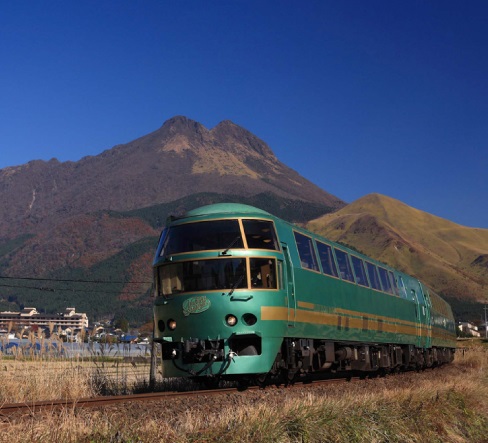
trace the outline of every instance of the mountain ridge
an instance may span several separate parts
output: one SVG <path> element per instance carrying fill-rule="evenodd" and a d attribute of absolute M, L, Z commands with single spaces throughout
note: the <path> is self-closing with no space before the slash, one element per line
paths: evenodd
<path fill-rule="evenodd" d="M 102 209 L 124 211 L 175 200 L 195 192 L 221 192 L 223 188 L 229 193 L 251 196 L 263 192 L 271 192 L 282 197 L 322 204 L 333 209 L 343 206 L 344 202 L 316 186 L 279 161 L 266 143 L 246 130 L 229 121 L 222 122 L 211 130 L 192 120 L 179 116 L 167 121 L 159 129 L 125 144 L 108 149 L 96 156 L 87 156 L 76 162 L 60 162 L 54 159 L 47 162 L 36 160 L 23 165 L 0 170 L 0 205 L 7 209 L 0 217 L 0 231 L 2 236 L 14 237 L 20 234 L 35 232 L 38 227 L 79 214 Z M 191 181 L 186 178 L 191 174 Z"/>
<path fill-rule="evenodd" d="M 484 269 L 488 252 L 488 229 L 466 227 L 409 206 L 402 202 L 380 194 L 369 194 L 331 214 L 327 214 L 307 223 L 308 228 L 333 240 L 353 245 L 364 253 L 389 264 L 428 283 L 434 290 L 450 297 L 484 301 L 488 300 L 488 274 Z"/>
<path fill-rule="evenodd" d="M 0 278 L 0 309 L 15 310 L 29 304 L 48 312 L 56 312 L 68 305 L 83 309 L 91 316 L 127 315 L 139 323 L 151 318 L 149 293 L 150 283 L 141 286 L 138 282 L 151 280 L 151 261 L 160 232 L 169 213 L 180 213 L 200 205 L 226 201 L 240 201 L 266 209 L 292 221 L 300 222 L 346 205 L 343 201 L 321 189 L 278 160 L 269 146 L 247 130 L 226 119 L 210 130 L 199 123 L 182 116 L 176 116 L 154 131 L 127 143 L 117 145 L 94 156 L 87 156 L 77 161 L 60 162 L 56 159 L 31 161 L 26 164 L 0 169 L 0 254 L 0 277 L 8 276 L 14 284 L 6 286 Z M 48 278 L 49 284 L 43 280 L 36 283 L 34 278 Z M 88 287 L 78 281 L 94 281 Z M 34 282 L 29 285 L 25 283 L 24 277 Z"/>

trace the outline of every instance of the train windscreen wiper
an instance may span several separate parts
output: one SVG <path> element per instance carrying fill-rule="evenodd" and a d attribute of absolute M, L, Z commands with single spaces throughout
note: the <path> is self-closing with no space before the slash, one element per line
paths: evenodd
<path fill-rule="evenodd" d="M 232 287 L 228 294 L 228 296 L 231 296 L 235 290 L 240 284 L 244 278 L 244 274 L 241 274 L 237 281 L 236 282 Z"/>
<path fill-rule="evenodd" d="M 241 236 L 239 235 L 234 238 L 234 239 L 228 247 L 219 254 L 222 255 L 227 255 L 227 253 L 241 238 Z"/>

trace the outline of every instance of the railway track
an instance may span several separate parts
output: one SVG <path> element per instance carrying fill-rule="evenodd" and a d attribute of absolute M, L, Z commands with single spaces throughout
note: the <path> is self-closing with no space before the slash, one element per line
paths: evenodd
<path fill-rule="evenodd" d="M 83 398 L 75 400 L 49 400 L 32 402 L 16 403 L 5 403 L 0 406 L 0 417 L 7 417 L 15 415 L 35 414 L 41 411 L 66 408 L 70 409 L 103 407 L 106 406 L 131 402 L 169 400 L 173 398 L 179 398 L 201 396 L 209 396 L 240 392 L 244 389 L 234 387 L 230 388 L 225 388 L 180 392 L 176 391 L 160 392 L 113 396 L 108 396 L 89 398 Z M 336 378 L 332 379 L 311 381 L 306 384 L 327 384 L 342 383 L 346 381 L 356 381 L 360 378 L 347 379 Z M 292 389 L 297 388 L 305 382 L 298 382 L 287 387 L 278 387 L 269 386 L 264 389 Z M 250 386 L 245 388 L 244 391 L 256 390 L 263 389 L 258 386 Z"/>
<path fill-rule="evenodd" d="M 204 390 L 181 392 L 163 392 L 136 394 L 116 396 L 108 396 L 89 398 L 83 398 L 75 400 L 51 400 L 31 402 L 4 404 L 0 406 L 0 416 L 7 416 L 18 413 L 35 413 L 41 410 L 60 408 L 83 408 L 102 407 L 119 403 L 133 402 L 138 401 L 154 401 L 179 397 L 189 397 L 199 395 L 217 395 L 237 391 L 237 388 L 223 388 L 225 389 Z"/>

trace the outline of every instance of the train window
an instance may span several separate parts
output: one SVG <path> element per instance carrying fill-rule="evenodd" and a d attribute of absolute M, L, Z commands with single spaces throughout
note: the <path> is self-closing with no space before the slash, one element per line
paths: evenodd
<path fill-rule="evenodd" d="M 369 262 L 366 262 L 366 266 L 370 283 L 372 288 L 380 291 L 382 290 L 378 273 L 378 271 L 375 265 Z"/>
<path fill-rule="evenodd" d="M 244 288 L 248 287 L 247 281 L 246 262 L 244 258 L 228 258 L 224 259 L 216 259 L 181 262 L 162 265 L 158 270 L 159 286 L 164 296 L 175 295 L 186 292 L 196 292 L 201 291 Z"/>
<path fill-rule="evenodd" d="M 186 252 L 208 250 L 224 250 L 232 248 L 242 248 L 244 247 L 239 224 L 237 220 L 216 220 L 203 222 L 189 223 L 173 226 L 169 228 L 164 247 L 161 252 L 161 256 L 167 256 L 179 253 Z"/>
<path fill-rule="evenodd" d="M 247 220 L 243 220 L 243 224 L 247 242 L 249 248 L 258 249 L 279 250 L 279 246 L 273 223 L 269 221 L 249 219 Z"/>
<path fill-rule="evenodd" d="M 284 289 L 284 282 L 283 267 L 283 263 L 280 259 L 280 261 L 278 261 L 278 270 L 277 275 L 278 283 L 278 287 L 282 289 L 283 287 Z"/>
<path fill-rule="evenodd" d="M 336 248 L 334 248 L 339 268 L 341 278 L 350 282 L 354 282 L 354 278 L 351 265 L 350 263 L 348 254 L 345 252 Z"/>
<path fill-rule="evenodd" d="M 363 260 L 355 256 L 351 255 L 351 258 L 355 275 L 356 276 L 356 280 L 358 284 L 364 286 L 369 287 L 369 284 L 367 279 L 365 270 Z"/>
<path fill-rule="evenodd" d="M 311 269 L 309 270 L 319 271 L 318 265 L 313 246 L 313 243 L 311 238 L 297 232 L 294 232 L 295 238 L 296 243 L 299 255 L 302 268 Z"/>
<path fill-rule="evenodd" d="M 387 272 L 389 273 L 390 281 L 395 295 L 400 296 L 400 292 L 396 282 L 396 280 L 392 271 Z"/>
<path fill-rule="evenodd" d="M 250 262 L 251 284 L 253 288 L 273 289 L 277 289 L 276 266 L 274 259 L 251 258 Z"/>
<path fill-rule="evenodd" d="M 322 265 L 323 272 L 328 275 L 338 277 L 338 273 L 334 259 L 332 250 L 331 246 L 317 241 L 316 242 L 320 260 Z"/>
<path fill-rule="evenodd" d="M 402 277 L 401 274 L 398 278 L 398 282 L 400 290 L 400 294 L 402 298 L 407 298 L 407 295 L 404 282 Z"/>
<path fill-rule="evenodd" d="M 381 267 L 378 267 L 381 283 L 384 291 L 393 294 L 393 291 L 387 270 Z"/>

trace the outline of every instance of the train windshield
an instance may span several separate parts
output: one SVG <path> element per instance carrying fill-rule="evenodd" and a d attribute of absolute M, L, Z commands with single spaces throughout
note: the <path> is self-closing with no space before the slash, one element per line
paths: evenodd
<path fill-rule="evenodd" d="M 170 227 L 164 246 L 160 256 L 167 256 L 179 253 L 208 250 L 224 250 L 228 248 L 242 248 L 244 247 L 238 220 L 218 220 L 184 224 Z"/>
<path fill-rule="evenodd" d="M 164 241 L 164 246 L 161 250 L 160 256 L 168 256 L 179 253 L 209 250 L 220 250 L 226 252 L 230 249 L 242 249 L 245 245 L 239 222 L 236 218 L 231 220 L 219 220 L 189 223 L 170 227 Z M 279 250 L 279 245 L 274 227 L 272 222 L 264 220 L 244 219 L 242 223 L 248 248 L 254 249 Z"/>
<path fill-rule="evenodd" d="M 218 259 L 195 260 L 165 264 L 159 267 L 157 273 L 157 283 L 159 295 L 170 296 L 182 293 L 217 290 L 227 291 L 251 287 L 258 289 L 277 289 L 276 262 L 274 258 L 249 258 L 249 271 L 247 267 L 247 262 L 245 258 L 220 258 Z"/>

